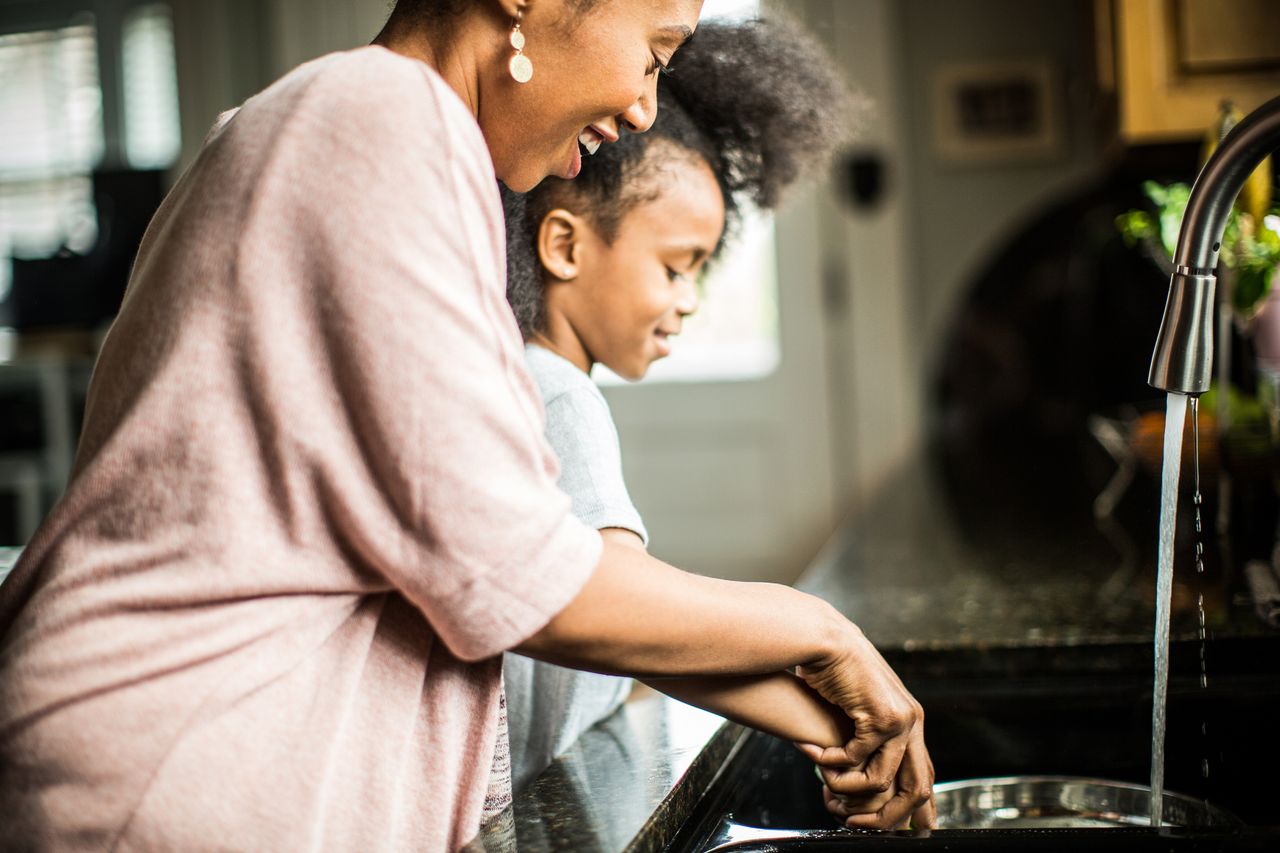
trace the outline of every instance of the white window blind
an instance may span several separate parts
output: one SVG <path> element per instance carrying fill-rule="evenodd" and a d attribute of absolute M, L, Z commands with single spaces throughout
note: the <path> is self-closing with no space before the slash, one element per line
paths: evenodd
<path fill-rule="evenodd" d="M 68 27 L 0 36 L 0 151 L 0 299 L 8 293 L 12 271 L 7 259 L 13 255 L 38 257 L 51 255 L 63 246 L 77 252 L 89 249 L 97 238 L 97 227 L 90 175 L 103 151 L 102 104 L 95 29 L 91 18 L 84 17 Z"/>
<path fill-rule="evenodd" d="M 126 19 L 123 32 L 123 68 L 126 158 L 132 167 L 142 169 L 168 168 L 177 159 L 180 147 L 180 131 L 173 32 L 171 12 L 168 4 L 151 4 L 135 8 Z"/>

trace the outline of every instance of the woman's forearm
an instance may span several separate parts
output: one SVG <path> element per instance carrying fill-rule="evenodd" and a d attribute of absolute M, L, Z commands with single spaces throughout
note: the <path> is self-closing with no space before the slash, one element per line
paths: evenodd
<path fill-rule="evenodd" d="M 873 645 L 854 626 L 821 600 L 784 586 L 723 581 L 686 574 L 657 560 L 635 547 L 606 539 L 600 563 L 582 590 L 549 624 L 519 647 L 521 653 L 571 667 L 640 677 L 766 675 L 796 668 L 796 674 L 827 701 L 839 707 L 856 725 L 853 737 L 840 748 L 812 750 L 825 764 L 828 752 L 837 754 L 844 773 L 826 781 L 833 793 L 862 799 L 893 790 L 891 802 L 874 806 L 876 814 L 850 817 L 864 827 L 893 828 L 915 815 L 923 827 L 932 825 L 932 767 L 923 738 L 923 710 Z M 763 726 L 779 723 L 776 718 L 751 722 Z"/>
<path fill-rule="evenodd" d="M 684 678 L 645 679 L 648 685 L 674 698 L 783 739 L 830 749 L 842 747 L 855 737 L 854 723 L 841 709 L 826 701 L 799 678 L 787 671 L 763 676 L 728 676 Z"/>
<path fill-rule="evenodd" d="M 578 596 L 541 631 L 517 648 L 520 653 L 570 667 L 641 677 L 770 674 L 800 666 L 818 666 L 839 655 L 858 630 L 824 601 L 782 585 L 725 581 L 686 573 L 655 559 L 643 551 L 606 539 L 600 563 Z"/>

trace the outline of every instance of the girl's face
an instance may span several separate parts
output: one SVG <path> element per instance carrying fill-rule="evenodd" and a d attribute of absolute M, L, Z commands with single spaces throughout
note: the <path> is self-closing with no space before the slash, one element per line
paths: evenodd
<path fill-rule="evenodd" d="M 703 0 L 598 0 L 586 11 L 578 11 L 564 0 L 539 0 L 527 4 L 521 27 L 526 39 L 524 52 L 534 66 L 533 78 L 523 85 L 512 80 L 505 62 L 515 51 L 502 39 L 495 60 L 484 63 L 478 99 L 478 121 L 487 139 L 498 177 L 514 191 L 526 192 L 548 175 L 575 178 L 581 162 L 579 139 L 594 144 L 614 142 L 622 129 L 648 130 L 656 114 L 656 83 L 660 67 L 667 65 L 695 27 Z"/>
<path fill-rule="evenodd" d="M 547 327 L 543 342 L 587 371 L 598 362 L 627 380 L 640 380 L 654 361 L 669 354 L 685 318 L 699 307 L 696 282 L 702 267 L 719 242 L 724 227 L 725 213 L 721 192 L 711 168 L 702 158 L 681 152 L 646 180 L 656 181 L 657 199 L 637 205 L 622 218 L 612 244 L 604 241 L 585 218 L 574 217 L 577 234 L 571 249 L 542 253 L 550 278 L 546 289 Z M 672 151 L 668 145 L 654 145 L 646 156 Z"/>

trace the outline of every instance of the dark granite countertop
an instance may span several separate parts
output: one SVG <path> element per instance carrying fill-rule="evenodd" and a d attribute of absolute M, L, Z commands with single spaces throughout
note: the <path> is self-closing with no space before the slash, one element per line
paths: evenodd
<path fill-rule="evenodd" d="M 983 505 L 953 494 L 936 468 L 919 458 L 900 470 L 829 544 L 796 585 L 833 603 L 887 653 L 999 647 L 1086 646 L 1153 643 L 1157 510 L 1135 505 L 1126 517 L 1097 521 L 1089 514 L 1036 507 L 1034 496 Z M 1215 536 L 1205 535 L 1205 572 L 1196 573 L 1190 524 L 1182 519 L 1176 548 L 1172 639 L 1198 640 L 1198 600 L 1202 596 L 1209 639 L 1280 637 L 1257 618 L 1242 577 Z"/>
<path fill-rule="evenodd" d="M 692 813 L 700 797 L 749 732 L 705 711 L 686 705 L 643 687 L 623 708 L 585 733 L 568 752 L 556 760 L 529 788 L 516 797 L 512 807 L 484 827 L 479 837 L 465 848 L 470 853 L 501 851 L 661 851 Z"/>

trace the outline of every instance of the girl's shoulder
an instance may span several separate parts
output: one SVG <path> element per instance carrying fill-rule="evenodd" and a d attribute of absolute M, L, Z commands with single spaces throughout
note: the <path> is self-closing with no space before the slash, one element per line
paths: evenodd
<path fill-rule="evenodd" d="M 607 403 L 601 391 L 586 373 L 565 358 L 537 344 L 529 343 L 524 346 L 526 364 L 537 385 L 545 407 L 549 409 L 555 404 L 564 404 L 574 401 L 593 401 L 608 411 Z"/>

